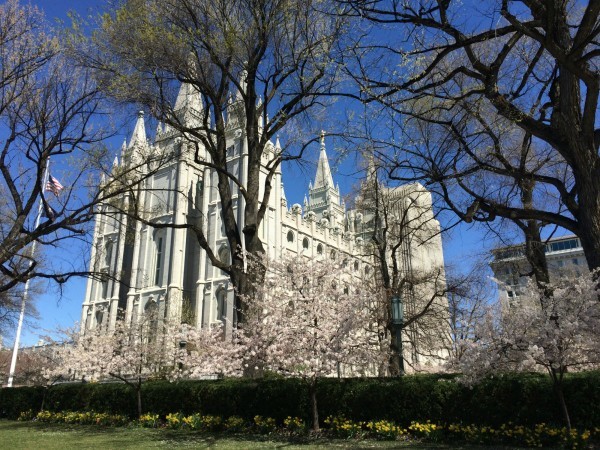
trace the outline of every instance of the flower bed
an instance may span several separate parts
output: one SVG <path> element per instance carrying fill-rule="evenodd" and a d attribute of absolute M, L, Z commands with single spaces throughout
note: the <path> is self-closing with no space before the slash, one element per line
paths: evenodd
<path fill-rule="evenodd" d="M 399 440 L 414 439 L 437 442 L 464 442 L 476 444 L 496 444 L 534 447 L 557 446 L 573 449 L 584 448 L 600 439 L 600 427 L 584 430 L 557 428 L 542 423 L 533 427 L 526 427 L 509 423 L 497 428 L 464 424 L 439 424 L 428 422 L 413 422 L 406 428 L 387 420 L 371 421 L 353 421 L 342 416 L 325 418 L 324 434 L 334 437 L 345 439 L 372 438 L 382 440 Z M 35 416 L 30 410 L 21 414 L 18 420 L 35 420 L 40 422 L 113 426 L 136 425 L 149 428 L 165 428 L 214 433 L 218 432 L 299 435 L 307 433 L 308 428 L 305 422 L 297 417 L 288 417 L 279 425 L 275 419 L 258 415 L 250 422 L 238 416 L 231 416 L 225 419 L 219 416 L 198 414 L 186 415 L 179 413 L 171 413 L 162 418 L 157 414 L 144 414 L 136 421 L 131 422 L 126 416 L 92 412 L 58 412 L 42 411 Z"/>

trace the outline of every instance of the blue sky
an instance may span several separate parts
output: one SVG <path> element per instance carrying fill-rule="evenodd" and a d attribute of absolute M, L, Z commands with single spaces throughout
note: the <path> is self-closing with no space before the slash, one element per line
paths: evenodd
<path fill-rule="evenodd" d="M 23 346 L 34 345 L 40 337 L 59 327 L 68 327 L 79 321 L 81 308 L 85 291 L 86 279 L 76 279 L 67 283 L 60 293 L 55 286 L 43 285 L 43 293 L 36 301 L 41 320 L 29 324 L 24 330 L 21 342 Z M 486 252 L 494 244 L 491 240 L 485 239 L 481 230 L 473 226 L 462 225 L 443 235 L 445 259 L 447 264 L 468 267 L 470 262 Z M 307 156 L 309 163 L 302 168 L 290 165 L 283 166 L 285 189 L 289 204 L 302 203 L 309 181 L 314 175 L 318 153 L 318 144 L 314 144 Z M 31 2 L 44 10 L 47 18 L 52 24 L 56 19 L 68 23 L 67 11 L 74 10 L 84 16 L 92 14 L 108 2 L 98 0 L 39 0 Z M 329 137 L 326 142 L 329 156 L 332 161 L 335 182 L 339 183 L 343 194 L 348 193 L 359 180 L 360 174 L 356 173 L 355 161 L 341 160 L 336 153 L 336 141 Z M 134 115 L 121 132 L 108 142 L 115 154 L 119 153 L 119 149 L 124 138 L 129 139 L 133 126 Z M 73 245 L 73 254 L 61 254 L 60 258 L 83 258 L 86 249 Z M 8 337 L 5 345 L 9 345 L 12 337 Z M 322 125 L 327 130 L 327 123 Z"/>

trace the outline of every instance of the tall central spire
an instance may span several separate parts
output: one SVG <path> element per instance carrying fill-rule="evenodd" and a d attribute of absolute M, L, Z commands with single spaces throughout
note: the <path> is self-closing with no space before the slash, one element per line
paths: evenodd
<path fill-rule="evenodd" d="M 333 180 L 327 156 L 326 152 L 325 141 L 325 132 L 321 130 L 320 141 L 321 145 L 319 158 L 315 180 L 313 185 L 313 189 L 324 187 L 329 187 L 333 188 L 334 186 Z"/>

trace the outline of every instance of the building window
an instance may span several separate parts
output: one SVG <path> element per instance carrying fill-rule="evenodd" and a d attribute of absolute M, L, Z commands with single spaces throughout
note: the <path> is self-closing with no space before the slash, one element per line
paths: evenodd
<path fill-rule="evenodd" d="M 158 331 L 159 312 L 159 308 L 157 302 L 151 296 L 147 302 L 144 308 L 145 316 L 145 324 L 147 331 L 147 338 L 149 342 L 154 342 L 156 338 Z"/>
<path fill-rule="evenodd" d="M 289 231 L 287 234 L 287 242 L 289 243 L 293 243 L 294 241 L 294 235 L 292 231 Z"/>
<path fill-rule="evenodd" d="M 103 310 L 97 310 L 96 313 L 96 327 L 99 328 L 102 326 L 104 317 L 104 313 Z"/>
<path fill-rule="evenodd" d="M 101 282 L 102 293 L 101 294 L 103 299 L 106 299 L 108 296 L 108 278 L 104 276 Z"/>
<path fill-rule="evenodd" d="M 227 246 L 222 246 L 219 251 L 218 253 L 218 257 L 221 262 L 225 264 L 230 264 L 230 254 L 229 250 Z M 221 270 L 221 272 L 220 270 L 221 275 L 225 275 L 225 272 Z"/>
<path fill-rule="evenodd" d="M 331 250 L 330 254 L 330 258 L 333 260 L 337 259 L 336 258 L 336 254 L 335 250 Z"/>
<path fill-rule="evenodd" d="M 105 266 L 106 267 L 110 267 L 112 262 L 113 248 L 113 242 L 109 240 L 106 244 Z"/>
<path fill-rule="evenodd" d="M 217 307 L 216 316 L 216 320 L 225 321 L 227 317 L 227 306 L 226 289 L 220 289 L 217 293 L 216 297 Z"/>
<path fill-rule="evenodd" d="M 154 285 L 158 286 L 162 285 L 163 260 L 164 246 L 164 239 L 162 235 L 159 235 L 156 239 L 156 253 L 155 272 L 155 276 Z"/>
<path fill-rule="evenodd" d="M 308 238 L 305 237 L 303 240 L 303 249 L 308 249 L 309 247 L 309 242 Z"/>
<path fill-rule="evenodd" d="M 322 244 L 318 244 L 317 249 L 317 253 L 320 255 L 322 255 L 323 251 L 323 247 Z"/>
<path fill-rule="evenodd" d="M 354 271 L 358 271 L 359 269 L 359 263 L 360 262 L 356 261 L 354 263 Z"/>

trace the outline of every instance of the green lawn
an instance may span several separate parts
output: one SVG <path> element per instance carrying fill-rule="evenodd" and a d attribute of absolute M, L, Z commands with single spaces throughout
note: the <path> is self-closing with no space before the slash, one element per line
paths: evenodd
<path fill-rule="evenodd" d="M 283 448 L 291 450 L 298 449 L 313 449 L 342 448 L 355 449 L 432 449 L 463 449 L 468 450 L 493 448 L 488 447 L 427 444 L 411 442 L 384 442 L 369 440 L 332 440 L 320 439 L 290 440 L 277 436 L 276 437 L 220 434 L 207 435 L 188 431 L 160 430 L 136 428 L 105 428 L 90 426 L 34 423 L 30 422 L 0 421 L 0 446 L 5 449 L 58 450 L 99 448 L 104 449 L 192 448 L 205 449 L 266 449 Z M 510 447 L 493 447 L 497 450 Z"/>

